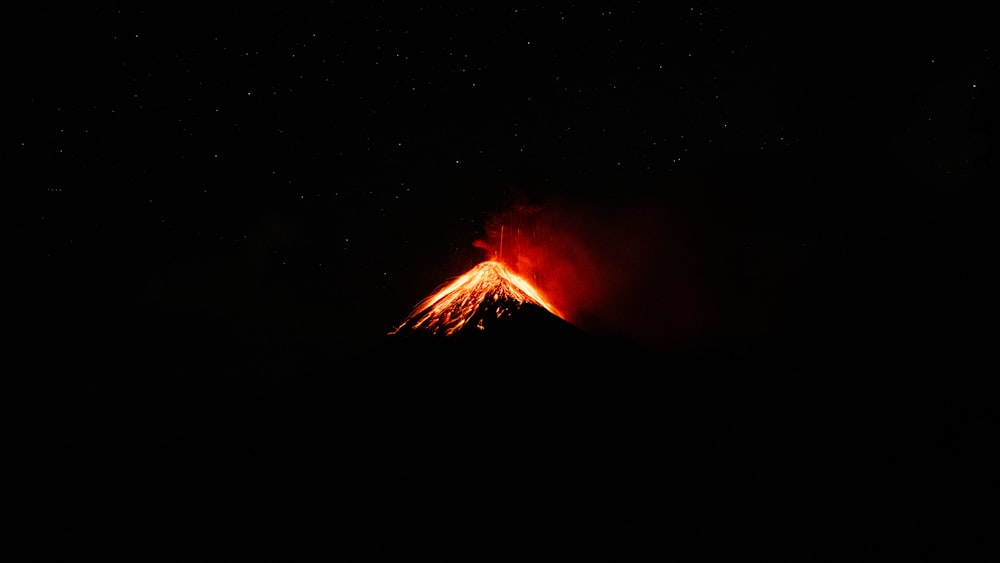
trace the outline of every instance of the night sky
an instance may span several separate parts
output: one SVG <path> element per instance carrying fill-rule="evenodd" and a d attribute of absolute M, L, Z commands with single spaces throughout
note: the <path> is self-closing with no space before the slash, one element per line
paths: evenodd
<path fill-rule="evenodd" d="M 484 259 L 498 224 L 531 225 L 534 275 L 551 277 L 580 326 L 595 333 L 632 339 L 669 361 L 706 359 L 744 368 L 746 378 L 774 370 L 847 387 L 955 392 L 953 406 L 916 424 L 959 444 L 985 413 L 965 402 L 984 376 L 972 360 L 994 343 L 997 251 L 998 55 L 994 23 L 977 11 L 943 6 L 850 9 L 839 3 L 786 6 L 632 3 L 244 3 L 228 6 L 167 2 L 21 7 L 4 34 L 6 112 L 0 168 L 20 264 L 7 270 L 21 285 L 7 296 L 15 305 L 14 345 L 28 360 L 4 377 L 14 384 L 5 447 L 18 471 L 52 476 L 104 465 L 199 426 L 307 371 L 326 370 L 331 377 L 365 370 L 364 355 L 432 289 Z"/>

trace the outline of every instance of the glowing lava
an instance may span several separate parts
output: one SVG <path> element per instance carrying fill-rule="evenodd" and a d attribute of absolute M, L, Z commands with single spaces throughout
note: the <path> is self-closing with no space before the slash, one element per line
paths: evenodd
<path fill-rule="evenodd" d="M 392 334 L 404 329 L 429 331 L 434 334 L 451 335 L 465 327 L 473 327 L 484 330 L 484 321 L 490 322 L 491 318 L 499 319 L 509 316 L 526 303 L 540 306 L 558 317 L 563 317 L 540 293 L 533 285 L 498 261 L 484 261 L 417 305 L 414 310 Z"/>

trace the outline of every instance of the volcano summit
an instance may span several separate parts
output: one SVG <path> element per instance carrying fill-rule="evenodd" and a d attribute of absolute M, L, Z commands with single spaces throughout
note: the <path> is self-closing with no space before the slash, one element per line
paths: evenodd
<path fill-rule="evenodd" d="M 425 329 L 435 333 L 442 329 L 447 336 L 469 325 L 469 321 L 475 321 L 475 328 L 484 330 L 484 322 L 495 314 L 496 319 L 508 317 L 524 303 L 530 303 L 541 306 L 554 314 L 558 315 L 533 286 L 501 263 L 494 261 L 485 261 L 480 264 L 419 304 L 403 324 L 411 324 L 413 329 Z"/>
<path fill-rule="evenodd" d="M 379 355 L 381 361 L 391 361 L 395 358 L 407 363 L 418 357 L 434 363 L 474 362 L 484 370 L 503 367 L 484 365 L 480 360 L 484 357 L 507 357 L 515 355 L 530 359 L 529 365 L 562 370 L 591 367 L 595 360 L 612 360 L 619 365 L 640 363 L 649 357 L 645 351 L 617 340 L 591 335 L 568 321 L 540 290 L 499 260 L 489 260 L 480 263 L 440 288 L 415 306 L 411 313 L 388 334 Z"/>
<path fill-rule="evenodd" d="M 562 319 L 560 314 L 541 294 L 537 289 L 502 263 L 495 261 L 486 261 L 479 264 L 417 305 L 414 310 L 392 334 L 420 332 L 432 335 L 451 336 L 468 332 L 503 330 L 503 326 L 524 315 Z M 549 323 L 556 323 L 555 319 L 549 319 Z"/>

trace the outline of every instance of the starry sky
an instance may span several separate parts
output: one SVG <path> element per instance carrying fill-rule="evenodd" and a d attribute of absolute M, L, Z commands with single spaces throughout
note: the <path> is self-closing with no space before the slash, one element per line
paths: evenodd
<path fill-rule="evenodd" d="M 572 3 L 254 3 L 132 2 L 22 7 L 3 40 L 9 84 L 1 170 L 25 264 L 14 273 L 26 284 L 14 298 L 25 313 L 17 341 L 30 357 L 22 387 L 32 399 L 16 419 L 29 445 L 54 440 L 68 457 L 93 447 L 98 433 L 113 450 L 136 427 L 148 437 L 193 424 L 308 369 L 364 370 L 352 363 L 434 288 L 485 258 L 479 245 L 498 223 L 528 209 L 548 257 L 589 288 L 573 294 L 580 324 L 599 333 L 629 337 L 664 355 L 696 350 L 739 355 L 792 346 L 826 357 L 951 338 L 996 292 L 989 276 L 996 254 L 992 191 L 996 184 L 998 55 L 990 21 L 974 10 L 850 8 L 842 4 L 772 5 L 640 2 Z M 98 411 L 76 436 L 53 431 L 57 413 L 91 413 Z"/>

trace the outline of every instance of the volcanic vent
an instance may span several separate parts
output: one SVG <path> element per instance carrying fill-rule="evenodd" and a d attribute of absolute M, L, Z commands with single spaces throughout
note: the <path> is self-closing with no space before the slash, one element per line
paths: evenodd
<path fill-rule="evenodd" d="M 410 315 L 389 334 L 395 335 L 450 337 L 462 337 L 478 334 L 494 336 L 539 336 L 545 334 L 559 336 L 577 332 L 532 284 L 499 261 L 483 261 L 418 304 Z"/>

